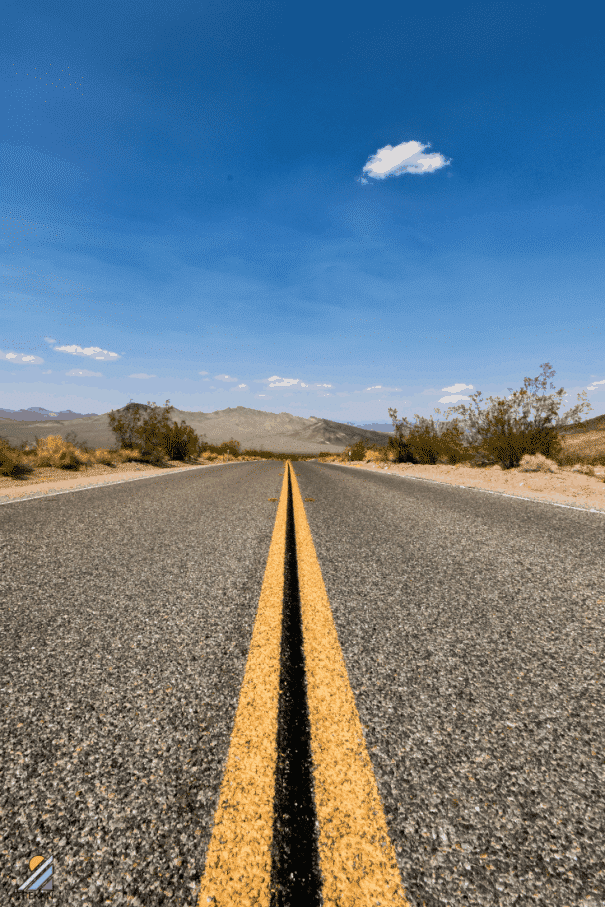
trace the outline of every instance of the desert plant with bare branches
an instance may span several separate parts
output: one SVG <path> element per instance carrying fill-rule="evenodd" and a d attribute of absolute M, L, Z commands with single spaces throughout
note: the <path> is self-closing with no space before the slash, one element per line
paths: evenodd
<path fill-rule="evenodd" d="M 565 392 L 562 387 L 556 394 L 537 396 L 538 387 L 546 388 L 547 379 L 555 374 L 548 363 L 544 363 L 541 383 L 539 376 L 534 379 L 524 378 L 524 387 L 507 398 L 489 398 L 490 406 L 482 411 L 478 404 L 481 392 L 470 397 L 478 409 L 476 413 L 462 405 L 448 409 L 444 426 L 437 430 L 434 421 L 415 415 L 418 424 L 412 425 L 407 419 L 397 420 L 397 409 L 388 409 L 395 428 L 395 437 L 388 442 L 395 462 L 428 463 L 446 462 L 452 465 L 464 462 L 477 466 L 500 464 L 503 469 L 517 468 L 524 456 L 540 454 L 546 458 L 558 462 L 564 460 L 559 431 L 565 425 L 577 426 L 581 424 L 578 417 L 585 407 L 592 408 L 585 399 L 561 418 L 558 413 Z M 453 412 L 460 413 L 461 418 L 455 418 L 450 425 L 447 418 Z M 533 409 L 535 418 L 529 420 Z"/>
<path fill-rule="evenodd" d="M 545 392 L 548 378 L 552 378 L 555 373 L 548 362 L 542 364 L 542 378 L 524 379 L 524 387 L 506 399 L 489 397 L 487 401 L 493 401 L 487 410 L 480 410 L 478 403 L 481 392 L 472 395 L 471 399 L 477 407 L 477 414 L 463 405 L 448 409 L 446 416 L 451 412 L 459 412 L 471 435 L 472 442 L 476 448 L 490 463 L 499 462 L 503 469 L 517 468 L 525 454 L 534 455 L 538 453 L 549 459 L 556 460 L 561 458 L 563 450 L 558 431 L 565 426 L 575 427 L 581 424 L 579 415 L 585 408 L 592 409 L 586 398 L 586 391 L 578 394 L 579 404 L 560 418 L 558 414 L 565 391 L 562 387 L 554 394 L 538 396 L 538 386 Z M 533 409 L 533 421 L 529 418 Z"/>

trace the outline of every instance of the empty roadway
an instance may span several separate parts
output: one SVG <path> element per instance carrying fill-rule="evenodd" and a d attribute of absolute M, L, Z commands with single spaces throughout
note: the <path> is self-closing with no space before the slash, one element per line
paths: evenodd
<path fill-rule="evenodd" d="M 406 897 L 413 907 L 534 904 L 552 907 L 605 904 L 605 730 L 603 682 L 605 595 L 603 520 L 599 514 L 313 462 L 292 464 L 304 507 Z M 1 695 L 0 887 L 11 898 L 29 875 L 32 856 L 53 857 L 55 898 L 60 905 L 196 905 L 284 482 L 284 464 L 251 462 L 189 471 L 20 501 L 0 507 Z"/>

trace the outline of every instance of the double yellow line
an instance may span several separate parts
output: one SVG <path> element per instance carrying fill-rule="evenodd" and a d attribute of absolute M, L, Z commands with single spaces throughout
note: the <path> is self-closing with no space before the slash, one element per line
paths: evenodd
<path fill-rule="evenodd" d="M 288 488 L 291 477 L 308 705 L 311 729 L 314 799 L 319 828 L 318 841 L 324 907 L 409 907 L 402 885 L 383 810 L 314 546 L 298 484 L 291 463 L 287 461 L 270 549 L 223 781 L 197 907 L 270 907 L 271 857 L 275 779 Z"/>

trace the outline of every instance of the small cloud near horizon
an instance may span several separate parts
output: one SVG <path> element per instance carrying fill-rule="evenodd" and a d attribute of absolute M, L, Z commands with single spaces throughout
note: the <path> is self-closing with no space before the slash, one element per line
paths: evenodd
<path fill-rule="evenodd" d="M 83 348 L 77 344 L 67 345 L 54 347 L 54 351 L 65 352 L 71 355 L 80 356 L 88 358 L 93 358 L 100 361 L 115 361 L 121 357 L 117 354 L 98 347 L 93 347 Z"/>
<path fill-rule="evenodd" d="M 139 373 L 137 374 L 132 374 L 127 376 L 128 378 L 143 379 L 148 379 L 155 378 L 158 376 L 154 374 Z"/>
<path fill-rule="evenodd" d="M 363 169 L 363 173 L 374 179 L 384 179 L 391 176 L 398 176 L 406 173 L 419 174 L 430 173 L 449 165 L 451 161 L 446 159 L 442 154 L 436 152 L 429 154 L 422 153 L 430 144 L 423 145 L 419 142 L 413 140 L 394 146 L 386 145 L 369 158 Z M 367 184 L 368 180 L 362 175 L 359 179 L 360 183 Z"/>
<path fill-rule="evenodd" d="M 71 371 L 65 372 L 66 376 L 73 377 L 103 377 L 102 373 L 94 372 L 88 370 L 82 369 L 72 369 Z"/>
<path fill-rule="evenodd" d="M 0 351 L 0 359 L 3 359 L 12 363 L 38 365 L 43 364 L 44 360 L 40 357 L 34 355 L 18 353 L 13 351 L 7 352 Z"/>

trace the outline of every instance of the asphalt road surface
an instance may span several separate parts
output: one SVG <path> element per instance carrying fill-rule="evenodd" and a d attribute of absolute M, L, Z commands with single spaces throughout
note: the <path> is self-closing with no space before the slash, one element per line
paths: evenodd
<path fill-rule="evenodd" d="M 251 462 L 220 465 L 0 505 L 0 903 L 12 904 L 36 897 L 62 905 L 267 905 L 467 907 L 603 907 L 605 903 L 605 716 L 604 712 L 605 522 L 601 514 L 320 463 Z"/>

